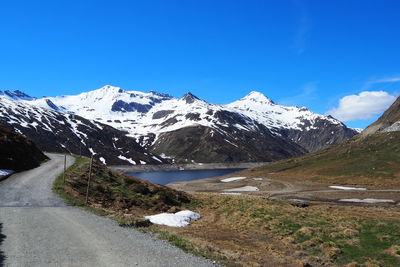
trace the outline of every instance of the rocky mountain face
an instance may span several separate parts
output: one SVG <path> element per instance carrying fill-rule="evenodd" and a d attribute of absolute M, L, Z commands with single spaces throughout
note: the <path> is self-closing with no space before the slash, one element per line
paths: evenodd
<path fill-rule="evenodd" d="M 400 97 L 398 97 L 394 103 L 387 109 L 379 119 L 367 127 L 361 134 L 362 138 L 363 137 L 376 133 L 385 132 L 391 132 L 400 131 Z"/>
<path fill-rule="evenodd" d="M 208 103 L 190 93 L 185 94 L 182 98 L 175 98 L 169 95 L 153 92 L 145 93 L 137 91 L 126 91 L 119 87 L 105 86 L 100 89 L 71 96 L 47 97 L 38 99 L 21 96 L 21 92 L 8 92 L 8 98 L 16 102 L 30 105 L 68 116 L 77 115 L 87 119 L 94 125 L 93 129 L 102 123 L 124 132 L 127 136 L 135 138 L 142 148 L 181 162 L 193 161 L 202 162 L 269 161 L 302 154 L 319 149 L 343 141 L 357 134 L 355 130 L 347 128 L 344 124 L 333 118 L 314 113 L 305 108 L 289 107 L 278 105 L 262 94 L 257 92 L 252 92 L 243 98 L 227 105 L 220 105 Z"/>
<path fill-rule="evenodd" d="M 18 134 L 14 132 L 2 125 L 0 125 L 0 169 L 6 169 L 16 171 L 22 171 L 34 168 L 40 165 L 41 162 L 48 158 L 36 147 L 36 146 L 33 142 L 22 135 Z"/>
<path fill-rule="evenodd" d="M 156 164 L 168 162 L 168 161 L 152 154 L 139 145 L 134 138 L 126 136 L 126 133 L 115 129 L 111 126 L 87 119 L 74 114 L 64 113 L 32 105 L 30 101 L 16 101 L 4 96 L 0 96 L 0 123 L 13 130 L 28 137 L 43 151 L 80 154 L 87 156 L 94 155 L 95 158 L 105 164 L 123 165 L 132 164 Z"/>

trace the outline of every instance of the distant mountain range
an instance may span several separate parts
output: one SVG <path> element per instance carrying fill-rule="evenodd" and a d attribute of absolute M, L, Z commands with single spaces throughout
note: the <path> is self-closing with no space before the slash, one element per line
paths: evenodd
<path fill-rule="evenodd" d="M 350 138 L 358 133 L 332 117 L 316 114 L 305 108 L 278 105 L 260 92 L 252 92 L 240 100 L 224 105 L 210 104 L 188 92 L 181 98 L 175 98 L 167 94 L 162 94 L 152 91 L 147 93 L 136 91 L 126 91 L 119 87 L 105 86 L 97 90 L 82 93 L 78 95 L 36 98 L 19 91 L 0 91 L 0 122 L 34 140 L 40 148 L 49 151 L 70 151 L 76 153 L 83 149 L 83 154 L 93 154 L 107 164 L 150 164 L 174 161 L 179 162 L 220 162 L 271 161 L 281 159 L 314 151 Z"/>

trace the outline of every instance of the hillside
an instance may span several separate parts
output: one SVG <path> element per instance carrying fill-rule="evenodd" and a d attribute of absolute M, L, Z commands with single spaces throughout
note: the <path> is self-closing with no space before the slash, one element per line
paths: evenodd
<path fill-rule="evenodd" d="M 38 149 L 34 143 L 22 135 L 13 132 L 9 129 L 0 124 L 0 169 L 7 169 L 15 171 L 22 171 L 34 168 L 40 165 L 41 162 L 48 158 Z"/>
<path fill-rule="evenodd" d="M 369 126 L 362 132 L 361 136 L 365 136 L 376 133 L 383 132 L 387 132 L 400 131 L 400 96 L 384 113 L 377 121 L 373 123 Z"/>
<path fill-rule="evenodd" d="M 277 177 L 295 180 L 310 180 L 318 182 L 334 182 L 344 184 L 369 184 L 381 187 L 389 187 L 395 185 L 400 185 L 400 132 L 398 127 L 400 116 L 400 97 L 393 104 L 379 119 L 368 127 L 360 134 L 340 144 L 334 145 L 325 149 L 302 156 L 280 161 L 275 163 L 252 170 L 252 174 L 266 176 L 272 173 Z"/>
<path fill-rule="evenodd" d="M 99 208 L 107 212 L 116 212 L 120 215 L 127 213 L 133 214 L 136 218 L 140 218 L 145 212 L 166 211 L 174 207 L 178 207 L 190 202 L 190 198 L 188 194 L 167 187 L 124 175 L 120 173 L 110 170 L 104 165 L 94 161 L 92 168 L 92 174 L 89 195 L 89 204 L 93 207 Z M 78 157 L 73 165 L 68 170 L 65 177 L 66 183 L 64 184 L 61 175 L 56 181 L 53 189 L 73 204 L 79 205 L 83 205 L 85 201 L 89 171 L 90 159 L 85 157 Z"/>

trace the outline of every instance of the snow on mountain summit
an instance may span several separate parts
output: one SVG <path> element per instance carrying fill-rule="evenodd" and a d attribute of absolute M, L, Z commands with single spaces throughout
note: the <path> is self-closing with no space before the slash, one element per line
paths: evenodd
<path fill-rule="evenodd" d="M 274 104 L 274 102 L 269 98 L 262 93 L 256 91 L 252 91 L 244 97 L 237 101 L 248 102 L 253 102 L 267 104 Z"/>
<path fill-rule="evenodd" d="M 88 119 L 98 121 L 128 133 L 128 135 L 134 137 L 138 140 L 149 140 L 140 144 L 148 146 L 156 141 L 160 134 L 179 130 L 188 127 L 207 127 L 231 137 L 241 131 L 259 131 L 260 127 L 266 127 L 276 136 L 286 138 L 299 144 L 310 151 L 351 137 L 354 133 L 339 121 L 333 118 L 314 113 L 306 108 L 300 108 L 293 106 L 286 106 L 275 104 L 270 98 L 259 92 L 253 91 L 237 101 L 224 105 L 209 103 L 188 92 L 181 98 L 175 98 L 167 94 L 163 94 L 152 91 L 146 93 L 138 91 L 128 91 L 118 87 L 107 85 L 99 89 L 75 95 L 52 97 L 30 100 L 32 104 L 60 112 L 73 113 Z M 321 141 L 316 141 L 322 134 L 326 137 Z"/>

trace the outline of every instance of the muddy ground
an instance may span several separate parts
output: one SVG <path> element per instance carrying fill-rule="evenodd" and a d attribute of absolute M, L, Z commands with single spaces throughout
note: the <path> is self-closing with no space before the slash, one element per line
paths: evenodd
<path fill-rule="evenodd" d="M 189 192 L 212 192 L 224 194 L 242 194 L 259 195 L 267 198 L 276 199 L 299 199 L 306 200 L 312 203 L 326 202 L 344 205 L 396 205 L 400 206 L 400 188 L 390 188 L 388 189 L 376 188 L 372 185 L 364 184 L 358 184 L 346 185 L 346 187 L 363 188 L 367 190 L 344 190 L 331 188 L 328 186 L 342 186 L 338 184 L 319 183 L 308 181 L 297 181 L 299 180 L 288 181 L 288 179 L 281 179 L 272 173 L 264 177 L 253 177 L 246 172 L 238 172 L 219 177 L 215 177 L 204 179 L 185 182 L 179 182 L 168 184 L 168 186 L 178 190 Z M 359 203 L 339 201 L 343 199 L 355 199 L 368 199 L 391 200 L 394 202 L 376 203 Z M 222 182 L 221 180 L 234 177 L 245 177 L 245 179 L 237 180 L 229 182 Z M 240 189 L 247 186 L 249 190 L 258 190 L 256 191 L 241 191 L 247 189 Z"/>

